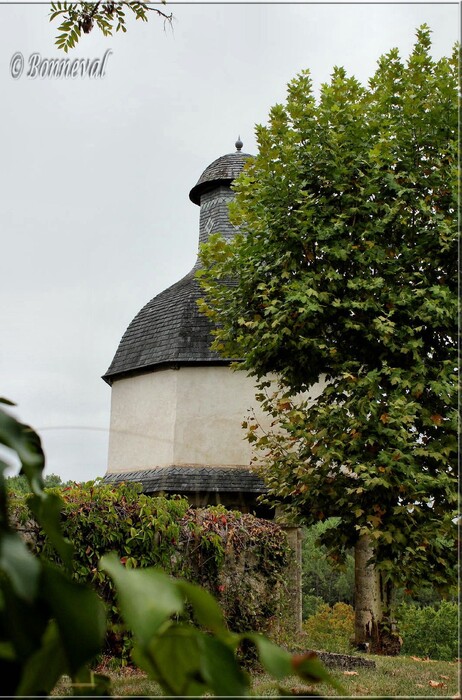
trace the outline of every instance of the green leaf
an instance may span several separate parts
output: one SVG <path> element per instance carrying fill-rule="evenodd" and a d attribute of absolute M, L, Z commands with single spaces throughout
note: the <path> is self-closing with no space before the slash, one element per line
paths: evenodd
<path fill-rule="evenodd" d="M 44 465 L 44 455 L 39 437 L 33 429 L 26 425 L 21 423 L 12 416 L 0 409 L 0 443 L 10 448 L 16 452 L 21 462 L 23 470 L 27 477 L 31 485 L 33 491 L 41 484 L 42 472 Z"/>
<path fill-rule="evenodd" d="M 67 659 L 70 672 L 73 675 L 100 652 L 106 631 L 105 607 L 94 591 L 68 579 L 60 570 L 48 564 L 44 564 L 41 585 L 41 596 L 48 604 L 57 623 Z"/>
<path fill-rule="evenodd" d="M 200 675 L 201 663 L 199 645 L 200 632 L 192 626 L 170 624 L 161 634 L 155 634 L 149 643 L 142 649 L 143 657 L 142 664 L 146 671 L 146 660 L 149 665 L 147 670 L 152 677 L 160 683 L 168 695 L 191 695 L 192 684 L 197 691 L 197 683 L 202 684 L 202 692 L 206 690 L 206 686 Z M 140 656 L 135 653 L 134 658 L 140 661 Z"/>
<path fill-rule="evenodd" d="M 222 612 L 215 598 L 209 592 L 197 585 L 192 584 L 184 580 L 177 580 L 176 585 L 193 607 L 194 612 L 197 622 L 217 634 L 224 633 L 228 633 L 224 620 Z"/>
<path fill-rule="evenodd" d="M 183 608 L 182 596 L 174 581 L 161 571 L 151 568 L 126 570 L 120 563 L 116 554 L 112 553 L 101 557 L 100 568 L 108 573 L 114 581 L 122 615 L 135 636 L 143 645 L 147 645 L 152 637 L 160 627 L 172 614 L 182 612 Z"/>
<path fill-rule="evenodd" d="M 280 680 L 294 673 L 294 670 L 291 663 L 291 657 L 290 653 L 275 644 L 262 635 L 257 633 L 247 633 L 241 636 L 247 639 L 255 644 L 260 661 L 267 672 L 276 679 Z"/>
<path fill-rule="evenodd" d="M 10 662 L 14 661 L 16 659 L 16 655 L 13 643 L 10 641 L 6 642 L 0 642 L 0 659 Z"/>
<path fill-rule="evenodd" d="M 2 404 L 13 407 L 13 406 L 17 405 L 15 403 L 8 399 L 4 397 L 0 397 L 0 404 Z"/>
<path fill-rule="evenodd" d="M 35 495 L 28 497 L 28 503 L 32 511 L 54 547 L 69 570 L 72 564 L 73 548 L 72 544 L 62 536 L 61 529 L 60 520 L 63 503 L 62 499 L 56 494 L 48 493 L 43 493 L 39 496 Z"/>
<path fill-rule="evenodd" d="M 337 690 L 342 695 L 346 695 L 346 692 L 341 684 L 336 681 L 328 672 L 319 659 L 315 652 L 308 652 L 301 655 L 293 655 L 291 662 L 292 666 L 297 675 L 303 679 L 313 683 L 322 682 L 326 683 Z"/>
<path fill-rule="evenodd" d="M 67 662 L 58 628 L 55 621 L 50 621 L 44 633 L 42 643 L 35 653 L 30 656 L 24 666 L 20 683 L 17 690 L 17 695 L 48 695 L 54 687 L 59 678 L 67 671 Z"/>
<path fill-rule="evenodd" d="M 279 681 L 294 674 L 310 682 L 324 682 L 335 688 L 341 694 L 345 694 L 343 687 L 333 678 L 329 674 L 314 652 L 309 652 L 299 655 L 292 655 L 287 651 L 279 647 L 260 634 L 252 633 L 247 633 L 241 636 L 248 639 L 254 643 L 257 648 L 260 661 L 268 673 Z"/>
<path fill-rule="evenodd" d="M 0 569 L 8 578 L 15 593 L 21 598 L 30 602 L 34 600 L 37 594 L 40 572 L 40 565 L 37 559 L 30 553 L 25 544 L 17 534 L 12 532 L 3 532 L 0 536 Z"/>
<path fill-rule="evenodd" d="M 202 634 L 199 640 L 199 645 L 201 652 L 201 668 L 203 676 L 208 686 L 216 696 L 245 696 L 249 694 L 250 680 L 248 674 L 241 669 L 233 652 L 226 644 L 219 639 L 211 637 Z"/>

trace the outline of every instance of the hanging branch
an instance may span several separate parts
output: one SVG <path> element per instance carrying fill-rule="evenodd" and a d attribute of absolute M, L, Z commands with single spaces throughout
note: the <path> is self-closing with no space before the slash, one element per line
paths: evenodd
<path fill-rule="evenodd" d="M 137 20 L 148 21 L 148 12 L 153 12 L 163 19 L 165 23 L 171 24 L 173 19 L 173 13 L 168 14 L 157 7 L 151 7 L 148 2 L 140 1 L 131 1 L 114 2 L 110 0 L 105 2 L 98 0 L 98 2 L 85 2 L 79 3 L 57 2 L 51 3 L 50 22 L 59 17 L 62 21 L 58 28 L 58 33 L 55 44 L 66 53 L 78 43 L 82 33 L 89 34 L 96 25 L 104 36 L 112 36 L 113 32 L 126 32 L 126 14 L 127 10 L 133 13 Z M 162 4 L 166 4 L 165 0 L 161 0 Z"/>

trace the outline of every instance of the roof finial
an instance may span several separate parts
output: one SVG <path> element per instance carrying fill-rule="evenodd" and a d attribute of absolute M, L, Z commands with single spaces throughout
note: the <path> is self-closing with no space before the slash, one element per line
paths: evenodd
<path fill-rule="evenodd" d="M 235 144 L 236 148 L 238 152 L 242 150 L 243 144 L 240 138 L 240 134 L 238 137 L 238 139 Z"/>

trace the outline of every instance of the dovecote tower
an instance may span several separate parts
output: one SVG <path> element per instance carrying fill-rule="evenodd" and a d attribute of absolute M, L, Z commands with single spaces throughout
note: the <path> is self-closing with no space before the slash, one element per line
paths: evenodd
<path fill-rule="evenodd" d="M 122 338 L 113 360 L 103 378 L 112 388 L 108 470 L 104 480 L 112 482 L 138 480 L 146 493 L 175 493 L 187 496 L 193 505 L 221 504 L 265 516 L 271 515 L 255 502 L 265 486 L 250 470 L 251 448 L 245 439 L 241 424 L 251 408 L 257 409 L 254 381 L 243 372 L 233 372 L 229 366 L 233 358 L 224 359 L 210 349 L 212 338 L 210 321 L 198 312 L 197 299 L 203 295 L 194 274 L 200 265 L 198 260 L 191 271 L 179 281 L 149 301 L 133 319 Z M 235 197 L 230 185 L 241 171 L 250 155 L 242 152 L 242 141 L 236 141 L 236 151 L 218 158 L 206 168 L 189 194 L 190 200 L 200 208 L 199 227 L 199 243 L 205 242 L 212 233 L 218 232 L 230 239 L 235 233 L 228 217 L 228 204 Z"/>

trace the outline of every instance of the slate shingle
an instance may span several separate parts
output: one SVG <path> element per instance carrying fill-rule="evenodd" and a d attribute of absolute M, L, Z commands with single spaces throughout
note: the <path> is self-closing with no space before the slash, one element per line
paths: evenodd
<path fill-rule="evenodd" d="M 237 152 L 227 154 L 215 160 L 205 169 L 194 188 L 190 191 L 189 198 L 195 204 L 200 205 L 200 199 L 202 194 L 209 191 L 222 184 L 230 184 L 241 172 L 247 159 L 251 157 L 251 154 Z"/>
<path fill-rule="evenodd" d="M 151 493 L 162 492 L 177 493 L 211 492 L 230 493 L 252 493 L 257 494 L 266 493 L 266 488 L 262 480 L 254 473 L 248 469 L 209 467 L 185 467 L 171 466 L 161 468 L 106 474 L 103 480 L 107 483 L 136 482 L 142 484 L 144 492 Z"/>
<path fill-rule="evenodd" d="M 113 360 L 103 378 L 110 384 L 116 379 L 128 374 L 158 368 L 164 365 L 173 365 L 201 363 L 227 364 L 234 358 L 224 359 L 210 349 L 213 338 L 211 333 L 212 325 L 208 318 L 198 312 L 197 300 L 203 296 L 193 270 L 181 280 L 155 297 L 145 305 L 129 325 L 123 336 Z"/>

